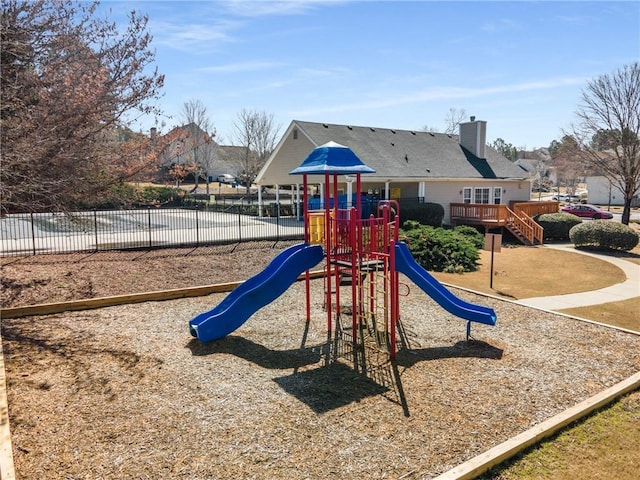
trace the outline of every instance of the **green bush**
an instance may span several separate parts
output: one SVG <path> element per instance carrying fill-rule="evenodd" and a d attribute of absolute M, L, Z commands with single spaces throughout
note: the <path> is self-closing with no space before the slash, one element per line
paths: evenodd
<path fill-rule="evenodd" d="M 146 206 L 151 205 L 161 205 L 179 201 L 183 198 L 185 194 L 183 190 L 174 187 L 160 186 L 146 186 L 138 191 L 138 197 L 137 204 Z"/>
<path fill-rule="evenodd" d="M 435 227 L 441 227 L 445 212 L 443 205 L 435 203 L 420 203 L 416 201 L 405 201 L 400 201 L 400 217 L 402 222 L 411 221 L 415 221 L 423 225 L 429 225 Z"/>
<path fill-rule="evenodd" d="M 479 231 L 474 227 L 466 225 L 455 226 L 454 230 L 456 233 L 464 236 L 476 246 L 476 248 L 480 249 L 484 248 L 485 242 L 485 236 Z"/>
<path fill-rule="evenodd" d="M 468 228 L 460 228 L 448 229 L 419 224 L 415 221 L 411 220 L 404 223 L 403 228 L 400 233 L 406 237 L 409 248 L 413 256 L 420 265 L 427 270 L 452 273 L 459 273 L 477 270 L 479 258 L 478 236 L 483 237 L 479 232 L 472 233 Z"/>
<path fill-rule="evenodd" d="M 569 240 L 569 231 L 575 226 L 583 222 L 578 216 L 567 213 L 559 212 L 561 213 L 545 214 L 541 215 L 535 218 L 536 222 L 544 228 L 544 240 Z"/>
<path fill-rule="evenodd" d="M 121 183 L 112 186 L 106 191 L 99 195 L 84 199 L 73 207 L 79 210 L 100 210 L 113 209 L 115 210 L 129 207 L 136 202 L 137 195 L 137 191 L 134 186 L 126 183 Z"/>
<path fill-rule="evenodd" d="M 582 223 L 572 228 L 569 233 L 570 239 L 577 248 L 596 250 L 612 250 L 629 251 L 638 245 L 640 238 L 637 232 L 627 225 L 607 220 L 596 220 Z"/>

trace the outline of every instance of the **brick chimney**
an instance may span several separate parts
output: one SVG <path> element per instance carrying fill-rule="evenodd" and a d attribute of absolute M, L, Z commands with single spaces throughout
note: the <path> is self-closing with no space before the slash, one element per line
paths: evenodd
<path fill-rule="evenodd" d="M 486 132 L 486 121 L 475 120 L 475 116 L 471 116 L 469 122 L 460 123 L 459 128 L 459 144 L 463 147 L 479 158 L 485 158 Z"/>

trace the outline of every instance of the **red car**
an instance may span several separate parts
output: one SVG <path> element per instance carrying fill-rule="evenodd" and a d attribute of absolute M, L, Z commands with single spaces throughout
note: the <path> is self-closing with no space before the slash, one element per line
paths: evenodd
<path fill-rule="evenodd" d="M 607 211 L 602 210 L 592 205 L 586 204 L 577 204 L 575 205 L 569 205 L 562 208 L 561 211 L 575 215 L 579 217 L 597 219 L 612 219 L 614 215 Z"/>

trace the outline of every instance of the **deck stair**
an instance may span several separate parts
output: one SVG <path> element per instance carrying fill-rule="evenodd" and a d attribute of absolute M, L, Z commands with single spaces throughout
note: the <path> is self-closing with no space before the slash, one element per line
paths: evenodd
<path fill-rule="evenodd" d="M 538 224 L 529 216 L 525 213 L 521 212 L 516 209 L 515 211 L 507 207 L 507 214 L 505 227 L 522 243 L 530 246 L 536 243 L 543 244 L 543 228 Z"/>
<path fill-rule="evenodd" d="M 534 221 L 533 217 L 547 213 L 554 213 L 558 211 L 559 206 L 558 202 L 540 202 L 512 202 L 509 206 L 502 204 L 466 204 L 454 203 L 450 204 L 450 218 L 454 225 L 464 224 L 471 225 L 480 225 L 487 231 L 498 228 L 507 228 L 521 243 L 528 245 L 543 244 L 544 238 L 544 231 L 541 225 Z"/>

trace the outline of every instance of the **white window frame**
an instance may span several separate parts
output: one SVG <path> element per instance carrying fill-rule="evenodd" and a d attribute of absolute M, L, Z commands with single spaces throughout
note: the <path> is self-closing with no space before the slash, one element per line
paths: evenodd
<path fill-rule="evenodd" d="M 473 199 L 475 204 L 490 204 L 491 187 L 475 187 L 474 190 L 474 195 Z"/>
<path fill-rule="evenodd" d="M 502 204 L 502 188 L 500 187 L 494 187 L 493 190 L 493 203 L 497 205 Z"/>
<path fill-rule="evenodd" d="M 471 202 L 472 198 L 472 188 L 470 187 L 464 187 L 463 190 L 463 203 L 468 204 L 473 203 Z"/>

